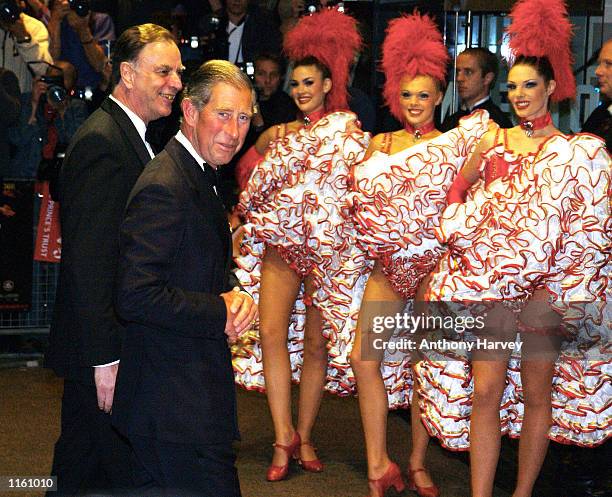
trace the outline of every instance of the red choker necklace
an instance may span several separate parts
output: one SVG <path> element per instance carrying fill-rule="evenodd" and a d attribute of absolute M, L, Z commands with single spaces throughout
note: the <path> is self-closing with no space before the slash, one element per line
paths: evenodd
<path fill-rule="evenodd" d="M 525 132 L 528 137 L 532 137 L 535 131 L 542 129 L 546 127 L 552 123 L 552 119 L 551 115 L 548 111 L 546 114 L 535 119 L 531 120 L 521 120 L 520 126 Z"/>
<path fill-rule="evenodd" d="M 435 125 L 434 121 L 432 121 L 418 128 L 416 128 L 410 124 L 406 122 L 404 129 L 410 134 L 414 136 L 415 140 L 420 140 L 422 136 L 423 136 L 435 130 Z"/>
<path fill-rule="evenodd" d="M 307 115 L 305 113 L 303 117 L 303 122 L 305 127 L 308 127 L 315 123 L 323 117 L 326 113 L 325 109 L 321 109 L 321 110 L 313 112 Z"/>

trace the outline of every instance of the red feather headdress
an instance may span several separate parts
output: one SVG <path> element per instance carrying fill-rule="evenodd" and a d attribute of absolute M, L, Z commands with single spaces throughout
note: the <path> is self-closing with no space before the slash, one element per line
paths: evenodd
<path fill-rule="evenodd" d="M 386 36 L 382 48 L 382 68 L 386 77 L 383 93 L 386 102 L 392 114 L 400 121 L 404 120 L 400 106 L 400 81 L 405 76 L 427 75 L 439 81 L 444 85 L 449 57 L 448 52 L 443 43 L 442 36 L 433 20 L 427 15 L 421 15 L 416 11 L 411 15 L 404 15 L 389 22 Z"/>
<path fill-rule="evenodd" d="M 347 85 L 350 66 L 361 47 L 362 40 L 357 28 L 357 21 L 350 16 L 333 9 L 325 9 L 312 15 L 303 17 L 299 20 L 298 24 L 285 35 L 284 42 L 284 51 L 291 60 L 297 60 L 310 56 L 315 57 L 330 70 L 333 84 L 331 90 L 326 97 L 325 108 L 327 112 L 348 109 L 348 98 Z"/>
<path fill-rule="evenodd" d="M 518 0 L 511 11 L 510 15 L 512 22 L 507 31 L 510 37 L 509 45 L 514 59 L 519 55 L 541 57 L 548 57 L 555 74 L 556 89 L 551 96 L 551 100 L 558 101 L 575 97 L 576 89 L 576 83 L 572 70 L 573 58 L 570 46 L 573 28 L 568 16 L 565 0 Z"/>

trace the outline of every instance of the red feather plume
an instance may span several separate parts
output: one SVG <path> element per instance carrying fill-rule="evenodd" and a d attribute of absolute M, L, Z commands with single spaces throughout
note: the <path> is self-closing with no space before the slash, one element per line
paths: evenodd
<path fill-rule="evenodd" d="M 421 15 L 416 11 L 411 15 L 404 15 L 389 22 L 382 48 L 382 68 L 386 77 L 383 93 L 386 102 L 391 112 L 398 120 L 403 121 L 403 117 L 400 105 L 400 81 L 405 76 L 414 77 L 418 75 L 425 75 L 430 76 L 444 84 L 449 60 L 448 52 L 443 43 L 442 36 L 432 18 L 427 15 Z"/>
<path fill-rule="evenodd" d="M 576 83 L 572 70 L 573 58 L 571 50 L 571 40 L 573 27 L 569 19 L 566 5 L 564 0 L 518 0 L 511 11 L 510 15 L 512 22 L 507 31 L 510 37 L 509 43 L 514 58 L 519 55 L 548 58 L 554 70 L 556 88 L 550 98 L 554 101 L 559 101 L 569 98 L 574 98 L 576 93 Z"/>
<path fill-rule="evenodd" d="M 348 98 L 347 85 L 350 66 L 361 47 L 362 40 L 357 28 L 357 21 L 350 16 L 333 9 L 325 9 L 310 16 L 302 17 L 296 26 L 285 35 L 284 42 L 284 51 L 291 60 L 297 60 L 309 56 L 315 57 L 331 71 L 333 87 L 326 97 L 325 107 L 328 112 L 348 109 Z"/>

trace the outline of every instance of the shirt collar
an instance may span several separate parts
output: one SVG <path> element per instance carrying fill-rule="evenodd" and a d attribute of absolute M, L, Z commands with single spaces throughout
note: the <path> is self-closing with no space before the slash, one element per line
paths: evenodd
<path fill-rule="evenodd" d="M 476 102 L 470 107 L 464 104 L 462 107 L 463 110 L 467 110 L 471 112 L 473 109 L 482 104 L 486 102 L 486 101 L 490 99 L 490 97 L 488 94 L 487 96 L 480 100 Z"/>
<path fill-rule="evenodd" d="M 136 114 L 130 109 L 111 94 L 109 97 L 112 100 L 125 112 L 131 121 L 134 125 L 138 133 L 145 145 L 147 144 L 145 136 L 147 127 L 143 120 Z"/>
<path fill-rule="evenodd" d="M 202 169 L 205 172 L 205 166 L 204 168 L 205 161 L 196 151 L 192 144 L 184 134 L 179 130 L 175 137 L 180 144 L 183 145 L 190 154 L 195 160 Z"/>

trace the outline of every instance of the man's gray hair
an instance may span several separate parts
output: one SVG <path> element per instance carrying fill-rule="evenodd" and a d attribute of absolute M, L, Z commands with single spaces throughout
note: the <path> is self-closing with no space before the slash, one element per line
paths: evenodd
<path fill-rule="evenodd" d="M 245 73 L 232 63 L 224 60 L 210 60 L 201 65 L 191 76 L 188 83 L 183 91 L 183 98 L 189 98 L 199 112 L 210 100 L 214 85 L 218 83 L 225 83 L 239 89 L 246 89 L 253 93 L 253 87 L 250 79 Z"/>

